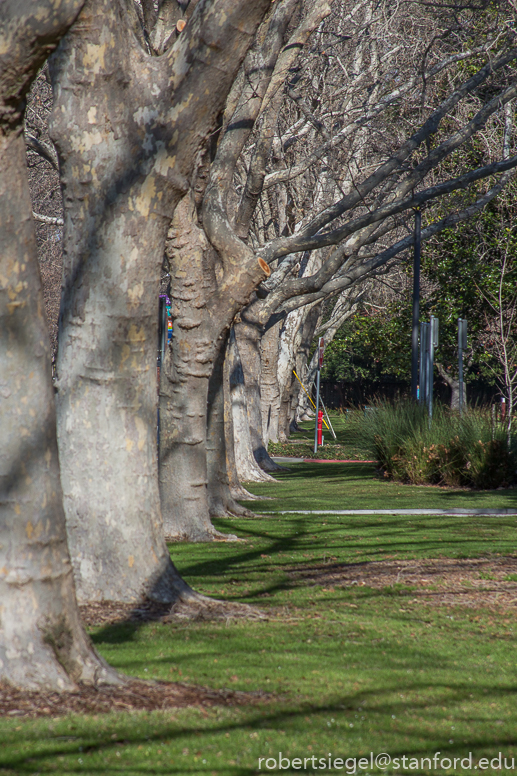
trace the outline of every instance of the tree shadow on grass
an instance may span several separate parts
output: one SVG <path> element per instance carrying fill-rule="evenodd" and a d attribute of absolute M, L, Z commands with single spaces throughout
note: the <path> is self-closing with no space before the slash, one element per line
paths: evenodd
<path fill-rule="evenodd" d="M 481 684 L 474 688 L 467 683 L 443 684 L 439 681 L 431 686 L 408 678 L 386 687 L 346 694 L 336 694 L 326 703 L 312 703 L 305 699 L 244 710 L 240 719 L 219 720 L 203 718 L 200 725 L 196 719 L 177 720 L 136 718 L 125 715 L 103 719 L 68 717 L 75 725 L 74 735 L 60 736 L 47 732 L 43 741 L 39 730 L 22 730 L 9 735 L 9 746 L 34 745 L 30 756 L 12 753 L 7 746 L 0 755 L 0 770 L 20 776 L 56 770 L 55 758 L 62 758 L 59 772 L 69 774 L 136 774 L 162 776 L 185 776 L 202 774 L 222 776 L 253 776 L 258 773 L 258 757 L 278 758 L 278 749 L 287 757 L 308 758 L 308 765 L 295 770 L 307 774 L 318 773 L 320 769 L 312 767 L 311 756 L 328 758 L 328 739 L 318 747 L 318 728 L 329 726 L 334 733 L 332 757 L 357 758 L 387 751 L 391 757 L 432 757 L 436 751 L 443 758 L 465 757 L 473 752 L 473 762 L 490 752 L 508 752 L 515 744 L 515 736 L 512 731 L 490 732 L 487 725 L 490 708 L 514 700 L 517 694 L 515 685 L 495 689 Z M 365 723 L 364 727 L 372 731 L 370 740 L 358 745 L 344 730 L 361 726 L 361 716 Z M 118 750 L 123 759 L 113 764 L 91 765 L 79 761 L 94 755 L 115 757 Z M 470 731 L 456 734 L 461 740 L 451 740 L 450 713 L 453 709 L 456 729 L 468 724 Z M 158 764 L 156 751 L 149 761 L 138 750 L 152 745 L 163 747 Z M 124 747 L 132 747 L 133 765 L 124 767 Z M 226 750 L 220 759 L 212 753 L 219 747 Z M 276 732 L 282 734 L 277 744 L 270 741 Z M 486 711 L 464 711 L 466 707 L 479 709 L 481 703 Z M 410 694 L 418 698 L 410 703 L 403 699 Z M 276 768 L 266 768 L 264 761 L 260 770 L 278 772 Z M 218 747 L 205 746 L 216 738 Z M 198 750 L 206 757 L 201 763 Z"/>

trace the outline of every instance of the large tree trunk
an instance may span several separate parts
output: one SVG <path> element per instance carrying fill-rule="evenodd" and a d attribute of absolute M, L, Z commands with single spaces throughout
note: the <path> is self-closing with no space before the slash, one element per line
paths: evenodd
<path fill-rule="evenodd" d="M 311 306 L 303 324 L 300 346 L 295 357 L 295 368 L 298 375 L 304 384 L 307 391 L 310 396 L 310 388 L 307 384 L 308 365 L 310 348 L 314 338 L 314 334 L 321 314 L 321 304 Z M 305 391 L 297 381 L 296 405 L 293 409 L 293 418 L 292 422 L 296 425 L 299 421 L 313 417 L 313 408 Z"/>
<path fill-rule="evenodd" d="M 71 551 L 81 599 L 135 600 L 144 594 L 166 602 L 191 593 L 173 568 L 164 540 L 158 485 L 156 438 L 156 376 L 157 300 L 166 231 L 175 206 L 188 189 L 188 181 L 198 150 L 207 142 L 237 70 L 270 0 L 260 0 L 252 6 L 227 0 L 198 4 L 177 44 L 158 58 L 147 54 L 136 17 L 130 17 L 134 4 L 108 0 L 90 0 L 73 35 L 59 49 L 53 69 L 56 97 L 52 130 L 59 152 L 65 203 L 65 283 L 61 320 L 58 365 L 60 450 Z M 206 412 L 199 390 L 192 397 L 199 400 L 198 417 Z M 188 430 L 194 440 L 198 434 L 195 416 Z"/>
<path fill-rule="evenodd" d="M 290 313 L 285 319 L 280 338 L 277 370 L 280 398 L 278 426 L 279 440 L 285 442 L 289 438 L 291 418 L 291 406 L 293 398 L 293 383 L 295 379 L 293 372 L 296 362 L 296 355 L 300 347 L 304 320 L 307 313 L 307 309 L 301 308 Z"/>
<path fill-rule="evenodd" d="M 234 447 L 237 472 L 239 480 L 243 482 L 249 482 L 274 481 L 272 477 L 260 468 L 254 457 L 250 429 L 245 387 L 244 375 L 234 330 L 233 330 L 230 339 L 228 355 L 230 379 L 229 381 L 234 433 Z"/>
<path fill-rule="evenodd" d="M 137 107 L 143 112 L 152 95 L 145 92 L 145 81 L 128 90 L 127 80 L 134 68 L 128 32 L 114 2 L 92 0 L 81 15 L 79 24 L 63 42 L 52 64 L 55 94 L 52 134 L 58 149 L 65 205 L 64 286 L 59 331 L 57 398 L 59 442 L 68 533 L 79 599 L 135 601 L 145 595 L 164 602 L 177 599 L 176 576 L 163 536 L 157 480 L 156 417 L 157 413 L 156 382 L 157 304 L 166 219 L 156 211 L 158 190 L 172 207 L 175 194 L 159 176 L 144 174 L 146 155 L 133 141 L 139 126 L 132 113 Z M 77 52 L 89 51 L 93 78 L 87 81 Z M 118 74 L 107 80 L 106 72 Z"/>
<path fill-rule="evenodd" d="M 460 388 L 459 379 L 447 372 L 444 368 L 442 364 L 437 363 L 438 371 L 441 377 L 451 390 L 450 408 L 453 410 L 459 411 Z M 464 380 L 463 385 L 463 396 L 462 405 L 465 410 L 467 406 L 467 401 L 466 384 Z"/>
<path fill-rule="evenodd" d="M 278 442 L 278 425 L 280 405 L 280 394 L 278 380 L 278 358 L 281 323 L 280 321 L 268 329 L 262 336 L 260 352 L 261 362 L 260 388 L 262 423 L 262 435 L 266 450 L 269 441 Z"/>
<path fill-rule="evenodd" d="M 260 352 L 261 327 L 256 325 L 250 320 L 242 320 L 235 327 L 236 338 L 244 375 L 244 380 L 249 428 L 253 455 L 258 465 L 266 472 L 272 472 L 282 470 L 271 458 L 268 453 L 262 437 L 262 423 L 260 385 L 260 373 L 261 369 Z"/>
<path fill-rule="evenodd" d="M 224 516 L 230 514 L 238 516 L 252 516 L 251 512 L 236 502 L 231 494 L 228 473 L 225 427 L 224 374 L 224 363 L 225 362 L 227 335 L 216 355 L 212 372 L 209 382 L 208 397 L 207 440 L 208 495 L 210 516 Z"/>
<path fill-rule="evenodd" d="M 22 132 L 23 98 L 46 55 L 76 16 L 80 2 L 48 2 L 41 3 L 4 2 L 0 30 L 0 440 L 0 679 L 23 688 L 57 690 L 74 689 L 78 684 L 122 681 L 94 651 L 80 623 L 67 541 L 60 483 L 49 340 L 37 260 L 36 245 L 26 173 L 25 145 Z"/>
<path fill-rule="evenodd" d="M 173 334 L 161 373 L 160 398 L 160 493 L 166 535 L 178 540 L 208 541 L 214 538 L 215 532 L 209 518 L 207 483 L 208 479 L 206 447 L 208 385 L 216 350 L 217 334 L 210 325 L 206 302 L 213 290 L 211 279 L 204 270 L 207 263 L 205 257 L 211 250 L 203 231 L 198 225 L 194 197 L 190 194 L 185 197 L 177 208 L 173 219 L 168 247 L 172 303 Z"/>
<path fill-rule="evenodd" d="M 231 496 L 226 468 L 226 453 L 224 419 L 223 368 L 227 333 L 224 324 L 210 315 L 206 304 L 216 287 L 215 275 L 207 270 L 213 251 L 198 223 L 194 198 L 189 194 L 179 205 L 174 216 L 168 250 L 170 257 L 173 333 L 162 373 L 160 392 L 160 492 L 166 534 L 174 540 L 207 541 L 225 537 L 213 528 L 210 517 L 228 514 L 249 514 Z"/>
<path fill-rule="evenodd" d="M 224 364 L 223 381 L 224 403 L 224 424 L 226 451 L 227 472 L 231 496 L 235 499 L 246 500 L 257 500 L 260 498 L 252 494 L 244 488 L 240 480 L 237 467 L 236 450 L 236 443 L 233 416 L 233 406 L 231 386 L 232 372 L 232 353 L 235 348 L 235 335 L 232 327 L 228 338 L 227 349 Z M 254 462 L 258 472 L 262 473 L 258 466 Z M 249 447 L 251 458 L 251 443 Z"/>
<path fill-rule="evenodd" d="M 216 275 L 217 254 L 207 241 L 204 231 L 199 225 L 194 195 L 193 191 L 183 198 L 174 215 L 167 248 L 171 278 L 173 333 L 161 377 L 160 398 L 160 492 L 166 535 L 178 540 L 207 541 L 220 536 L 210 522 L 210 515 L 228 511 L 243 514 L 247 512 L 231 498 L 226 471 L 226 456 L 224 438 L 224 400 L 222 384 L 222 371 L 227 332 L 239 302 L 231 298 L 222 306 L 216 302 L 218 283 Z M 251 289 L 242 291 L 247 297 L 260 278 L 250 274 L 245 278 Z M 207 458 L 207 428 L 209 435 L 209 462 Z M 257 271 L 264 275 L 258 264 Z"/>

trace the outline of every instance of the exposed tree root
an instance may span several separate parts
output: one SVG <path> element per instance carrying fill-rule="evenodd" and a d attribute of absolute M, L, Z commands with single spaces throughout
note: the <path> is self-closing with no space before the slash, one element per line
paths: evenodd
<path fill-rule="evenodd" d="M 254 468 L 250 467 L 245 471 L 240 471 L 240 476 L 243 482 L 277 482 L 274 478 L 266 472 L 261 469 L 257 464 Z"/>
<path fill-rule="evenodd" d="M 225 534 L 216 530 L 217 529 L 213 528 L 202 533 L 199 533 L 193 536 L 185 534 L 169 534 L 165 536 L 165 540 L 172 543 L 181 542 L 197 543 L 217 541 L 237 542 L 239 540 L 237 536 L 232 534 Z M 224 514 L 227 515 L 226 511 Z"/>
<path fill-rule="evenodd" d="M 173 622 L 177 620 L 204 620 L 227 621 L 238 619 L 243 619 L 252 621 L 268 619 L 267 615 L 261 610 L 249 605 L 213 599 L 191 590 L 190 595 L 179 598 L 172 607 L 168 604 L 159 604 L 149 600 L 134 605 L 111 602 L 96 602 L 89 604 L 81 605 L 81 616 L 84 623 L 89 627 L 112 625 L 124 622 L 131 622 L 137 624 L 150 621 Z"/>
<path fill-rule="evenodd" d="M 230 483 L 230 492 L 233 499 L 238 500 L 250 500 L 248 501 L 257 500 L 261 500 L 265 497 L 258 496 L 251 493 L 247 490 L 241 485 L 237 486 L 232 486 Z"/>
<path fill-rule="evenodd" d="M 237 542 L 241 541 L 236 535 L 230 534 L 225 534 L 214 529 L 212 537 L 212 541 L 233 542 Z"/>
<path fill-rule="evenodd" d="M 262 448 L 253 452 L 257 463 L 261 469 L 263 471 L 267 473 L 273 472 L 288 471 L 286 468 L 281 466 L 274 461 L 269 455 L 265 448 Z"/>
<path fill-rule="evenodd" d="M 241 505 L 231 497 L 219 499 L 215 502 L 212 502 L 210 506 L 210 518 L 219 517 L 234 516 L 241 517 L 254 517 L 256 516 L 252 511 Z"/>
<path fill-rule="evenodd" d="M 166 616 L 162 618 L 162 622 L 170 622 L 178 619 L 182 620 L 205 621 L 225 621 L 241 619 L 257 621 L 267 619 L 266 613 L 249 605 L 206 598 L 203 595 L 202 600 L 194 601 L 179 601 L 174 605 Z"/>

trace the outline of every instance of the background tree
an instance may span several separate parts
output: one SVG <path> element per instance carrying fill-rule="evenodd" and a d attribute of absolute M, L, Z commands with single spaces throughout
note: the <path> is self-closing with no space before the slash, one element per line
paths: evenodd
<path fill-rule="evenodd" d="M 440 342 L 436 355 L 438 372 L 451 389 L 451 407 L 458 409 L 458 350 L 457 319 L 468 319 L 468 347 L 465 353 L 465 381 L 488 387 L 498 385 L 502 395 L 510 402 L 510 387 L 506 376 L 503 339 L 511 347 L 513 327 L 514 239 L 515 182 L 511 182 L 503 193 L 470 221 L 454 229 L 446 230 L 428 242 L 422 254 L 421 297 L 421 320 L 428 320 L 431 314 L 439 318 Z M 354 368 L 371 380 L 388 374 L 407 381 L 410 371 L 410 340 L 412 293 L 412 265 L 410 254 L 404 263 L 382 281 L 389 292 L 382 305 L 378 297 L 362 308 L 340 332 L 328 350 L 324 375 L 331 379 L 354 379 Z M 436 214 L 432 210 L 424 216 L 424 223 L 431 222 Z"/>
<path fill-rule="evenodd" d="M 175 537 L 209 541 L 215 535 L 209 515 L 228 511 L 239 513 L 243 510 L 232 498 L 226 473 L 226 444 L 223 419 L 223 362 L 229 329 L 234 318 L 264 277 L 270 274 L 269 266 L 233 230 L 228 212 L 236 163 L 263 106 L 281 98 L 286 74 L 314 29 L 329 12 L 328 3 L 309 3 L 304 15 L 299 0 L 285 0 L 274 6 L 261 27 L 229 96 L 214 157 L 204 159 L 192 190 L 177 208 L 167 247 L 173 303 L 173 335 L 161 377 L 160 394 L 160 492 L 167 534 Z"/>
<path fill-rule="evenodd" d="M 280 113 L 259 125 L 250 139 L 249 160 L 243 164 L 237 190 L 242 191 L 241 210 L 249 212 L 252 188 L 256 205 L 254 242 L 273 267 L 280 265 L 260 288 L 261 294 L 241 313 L 253 358 L 242 358 L 249 384 L 256 387 L 260 335 L 276 318 L 345 290 L 356 288 L 373 275 L 386 272 L 392 262 L 412 245 L 412 208 L 441 197 L 439 215 L 423 229 L 424 240 L 474 215 L 503 190 L 512 174 L 501 134 L 493 129 L 505 121 L 502 103 L 509 104 L 515 88 L 512 54 L 502 54 L 505 45 L 513 46 L 513 9 L 507 4 L 432 8 L 415 3 L 409 16 L 389 4 L 375 7 L 380 12 L 372 17 L 370 4 L 364 3 L 330 17 L 318 34 L 334 36 L 325 47 L 325 73 L 319 80 L 307 62 L 293 78 L 297 88 L 285 89 L 290 123 L 283 133 L 278 126 Z M 331 83 L 332 57 L 339 71 L 347 114 L 330 109 L 317 90 L 322 83 Z M 315 204 L 320 182 L 332 196 L 329 178 L 344 196 L 332 201 L 319 213 Z M 301 259 L 303 251 L 321 254 L 317 264 Z M 301 218 L 286 219 L 286 201 Z M 355 32 L 344 42 L 342 20 Z M 499 170 L 503 174 L 487 183 L 476 182 Z M 418 37 L 423 48 L 412 51 L 407 44 Z M 272 208 L 272 189 L 277 185 L 281 190 Z M 501 28 L 509 31 L 505 44 L 499 35 Z M 486 144 L 483 139 L 488 132 L 494 142 Z M 353 69 L 354 60 L 360 63 L 359 71 Z M 241 335 L 241 356 L 246 355 Z M 270 154 L 262 152 L 269 142 Z M 296 341 L 292 331 L 287 341 Z M 253 419 L 255 429 L 262 427 Z"/>

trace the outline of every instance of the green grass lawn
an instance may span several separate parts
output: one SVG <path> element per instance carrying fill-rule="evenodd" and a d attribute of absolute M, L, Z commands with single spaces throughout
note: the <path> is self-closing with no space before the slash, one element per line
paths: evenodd
<path fill-rule="evenodd" d="M 199 591 L 231 601 L 246 602 L 260 608 L 269 618 L 265 621 L 123 624 L 92 629 L 95 645 L 110 663 L 129 675 L 247 691 L 266 691 L 270 697 L 247 707 L 175 710 L 32 720 L 0 719 L 0 773 L 114 776 L 248 776 L 261 773 L 354 773 L 353 762 L 336 770 L 321 769 L 318 758 L 370 758 L 370 752 L 397 756 L 466 758 L 472 751 L 474 764 L 481 757 L 517 757 L 517 683 L 515 678 L 516 618 L 494 607 L 476 609 L 425 603 L 412 586 L 398 584 L 377 589 L 360 583 L 366 561 L 450 557 L 495 558 L 515 553 L 517 517 L 463 517 L 270 515 L 249 519 L 217 520 L 217 529 L 241 536 L 241 543 L 185 544 L 171 545 L 172 556 L 182 574 Z M 276 499 L 256 503 L 263 508 L 340 508 L 352 496 L 365 508 L 376 503 L 388 507 L 399 490 L 401 500 L 419 497 L 419 505 L 440 506 L 447 495 L 433 488 L 406 488 L 373 480 L 371 467 L 305 464 L 282 474 L 280 483 L 253 485 L 253 490 Z M 351 565 L 359 583 L 348 587 L 316 585 L 299 576 L 304 569 L 341 563 Z M 358 773 L 466 774 L 460 766 L 448 768 L 420 767 L 357 768 Z M 277 758 L 280 751 L 284 758 L 309 758 L 307 768 L 267 768 L 264 758 Z M 498 499 L 508 507 L 517 490 L 467 494 L 472 499 Z M 450 496 L 450 504 L 463 506 L 462 492 Z M 510 774 L 512 769 L 489 769 L 485 773 Z"/>
<path fill-rule="evenodd" d="M 330 430 L 323 426 L 324 445 L 314 454 L 314 422 L 301 424 L 299 432 L 293 433 L 288 443 L 270 443 L 268 448 L 270 455 L 303 457 L 308 458 L 368 460 L 374 457 L 370 444 L 364 432 L 363 419 L 365 414 L 359 410 L 354 410 L 346 413 L 330 412 L 330 420 L 336 436 L 335 441 Z"/>
<path fill-rule="evenodd" d="M 303 463 L 294 464 L 286 463 L 287 471 L 275 475 L 279 482 L 250 484 L 246 487 L 256 495 L 263 496 L 264 500 L 247 503 L 256 511 L 278 511 L 322 509 L 336 510 L 363 509 L 416 509 L 427 508 L 446 509 L 450 508 L 497 509 L 517 510 L 517 489 L 478 491 L 463 489 L 450 489 L 431 486 L 413 486 L 387 481 L 376 475 L 375 465 L 370 464 L 350 463 Z"/>

